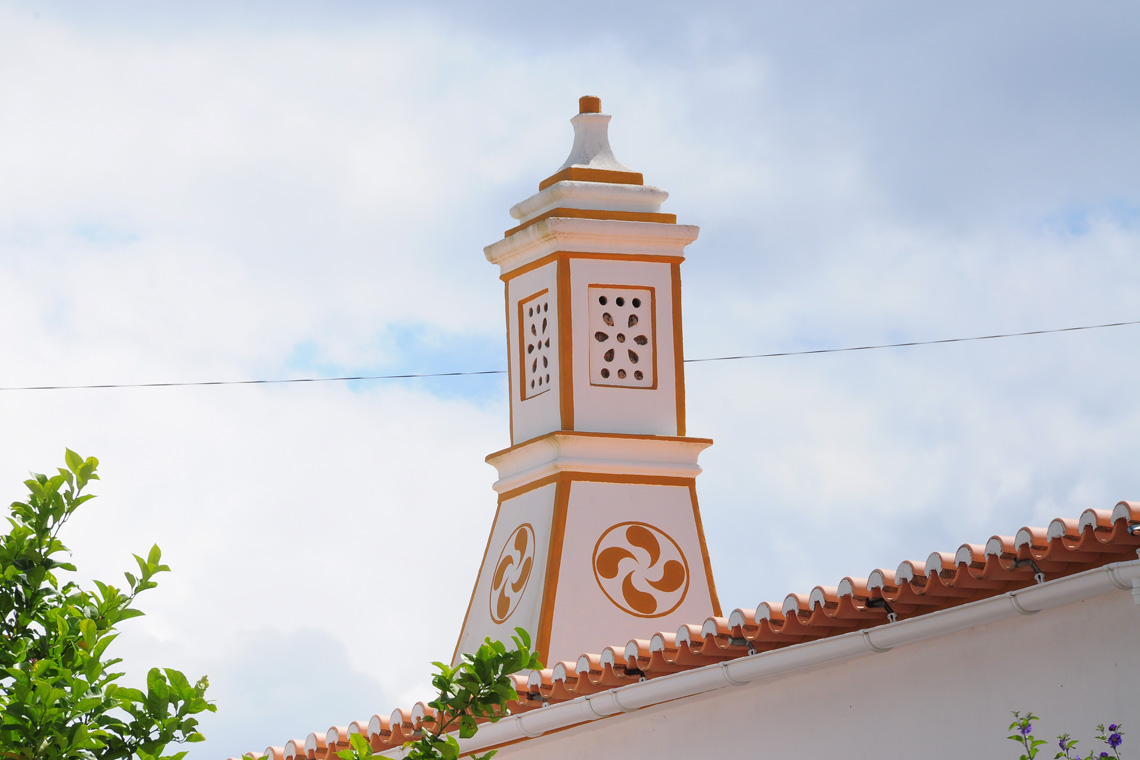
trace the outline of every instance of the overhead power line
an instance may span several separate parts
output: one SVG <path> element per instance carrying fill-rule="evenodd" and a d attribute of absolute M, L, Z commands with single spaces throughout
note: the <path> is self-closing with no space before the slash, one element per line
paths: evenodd
<path fill-rule="evenodd" d="M 1140 324 L 1140 320 L 1131 321 L 1021 332 L 932 340 L 836 348 L 821 349 L 748 355 L 728 356 L 684 360 L 693 363 L 717 361 L 728 361 L 741 359 L 770 358 L 789 356 L 836 353 L 917 346 L 945 344 L 1019 337 L 1097 329 Z"/>
<path fill-rule="evenodd" d="M 438 378 L 506 374 L 506 370 L 486 370 L 431 373 L 419 373 L 278 379 L 234 380 L 70 385 L 56 385 L 9 387 L 0 387 L 0 391 L 71 390 L 88 389 L 174 387 L 281 384 Z M 1089 330 L 1134 325 L 1140 324 L 1140 320 L 988 335 L 858 346 L 688 359 L 684 363 L 700 363 L 836 353 L 957 343 Z"/>

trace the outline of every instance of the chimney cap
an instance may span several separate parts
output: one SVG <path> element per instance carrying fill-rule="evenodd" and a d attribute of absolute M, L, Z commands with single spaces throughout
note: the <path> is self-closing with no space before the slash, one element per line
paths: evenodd
<path fill-rule="evenodd" d="M 601 101 L 599 96 L 586 95 L 579 98 L 579 113 L 583 114 L 588 113 L 601 113 Z"/>

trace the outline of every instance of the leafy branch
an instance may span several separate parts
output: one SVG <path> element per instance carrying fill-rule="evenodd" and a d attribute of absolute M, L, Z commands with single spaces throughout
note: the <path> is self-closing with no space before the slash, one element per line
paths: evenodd
<path fill-rule="evenodd" d="M 1107 746 L 1111 752 L 1103 750 L 1098 754 L 1094 749 L 1083 759 L 1079 754 L 1075 754 L 1078 741 L 1066 733 L 1057 737 L 1057 743 L 1060 750 L 1054 756 L 1054 760 L 1095 760 L 1099 758 L 1121 758 L 1119 750 L 1123 740 L 1122 724 L 1113 723 L 1107 726 L 1099 723 L 1097 738 Z M 1021 744 L 1027 752 L 1021 755 L 1019 760 L 1033 760 L 1040 751 L 1040 747 L 1049 742 L 1033 737 L 1032 722 L 1039 717 L 1030 712 L 1023 716 L 1016 710 L 1013 714 L 1015 719 L 1008 729 L 1014 732 L 1007 738 Z"/>
<path fill-rule="evenodd" d="M 530 650 L 531 640 L 525 629 L 517 628 L 512 638 L 515 648 L 509 651 L 502 642 L 487 638 L 474 654 L 463 654 L 463 660 L 453 667 L 440 662 L 432 663 L 438 671 L 431 681 L 439 696 L 427 704 L 435 713 L 423 718 L 416 738 L 404 745 L 407 760 L 457 760 L 460 753 L 458 739 L 469 739 L 477 733 L 479 719 L 494 723 L 509 714 L 508 703 L 519 698 L 511 675 L 520 671 L 542 668 L 537 655 Z M 351 747 L 337 753 L 342 760 L 367 760 L 376 756 L 367 739 L 359 734 L 351 734 Z M 480 756 L 471 754 L 472 760 L 490 760 L 497 750 L 492 750 Z"/>
<path fill-rule="evenodd" d="M 138 595 L 157 586 L 154 576 L 169 571 L 156 544 L 144 558 L 134 555 L 139 574 L 125 573 L 127 590 L 95 580 L 95 590 L 84 590 L 73 581 L 61 582 L 59 573 L 76 571 L 74 565 L 55 558 L 68 550 L 58 535 L 77 509 L 94 496 L 81 492 L 97 475 L 98 460 L 66 450 L 64 467 L 55 475 L 34 474 L 25 484 L 29 492 L 27 501 L 12 503 L 8 533 L 0 537 L 0 708 L 0 757 L 12 760 L 37 760 L 41 758 L 120 760 L 180 760 L 186 753 L 162 755 L 169 744 L 203 741 L 194 715 L 216 709 L 204 696 L 208 683 L 204 677 L 192 685 L 179 670 L 153 668 L 148 672 L 146 692 L 117 684 L 123 673 L 111 671 L 121 658 L 105 659 L 107 649 L 118 635 L 116 625 L 144 613 L 133 606 Z"/>

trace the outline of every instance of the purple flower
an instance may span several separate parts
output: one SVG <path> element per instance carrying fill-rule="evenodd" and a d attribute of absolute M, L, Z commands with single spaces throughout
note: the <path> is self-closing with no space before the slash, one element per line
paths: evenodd
<path fill-rule="evenodd" d="M 1118 724 L 1110 724 L 1108 728 L 1109 732 L 1116 732 L 1118 729 Z"/>
<path fill-rule="evenodd" d="M 1027 722 L 1019 730 L 1022 736 L 1027 736 L 1031 733 L 1032 729 L 1032 724 Z"/>
<path fill-rule="evenodd" d="M 1120 733 L 1112 733 L 1108 739 L 1108 743 L 1110 747 L 1115 748 L 1119 747 L 1122 742 L 1122 737 Z"/>
<path fill-rule="evenodd" d="M 1098 757 L 1105 758 L 1107 758 L 1111 756 L 1106 752 L 1102 751 Z"/>

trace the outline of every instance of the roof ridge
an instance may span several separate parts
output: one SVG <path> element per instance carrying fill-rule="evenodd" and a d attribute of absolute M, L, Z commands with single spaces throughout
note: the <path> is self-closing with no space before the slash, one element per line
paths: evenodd
<path fill-rule="evenodd" d="M 1132 552 L 1140 556 L 1140 501 L 1120 501 L 1110 510 L 1087 509 L 1077 518 L 1054 518 L 1046 527 L 1025 526 L 1010 536 L 993 536 L 984 544 L 962 544 L 955 553 L 932 552 L 925 561 L 903 560 L 894 572 L 875 569 L 864 578 L 846 577 L 835 587 L 817 586 L 808 593 L 790 593 L 781 604 L 763 601 L 753 609 L 737 608 L 727 615 L 681 626 L 676 632 L 661 631 L 564 662 L 514 677 L 519 699 L 509 709 L 516 714 L 649 679 L 900 620 L 972 602 L 1121 561 Z M 348 733 L 365 733 L 375 751 L 399 748 L 419 728 L 426 708 L 421 701 L 410 708 L 397 708 L 390 714 L 331 728 L 323 734 L 310 733 L 304 742 L 294 739 L 262 752 L 274 760 L 335 760 L 337 751 L 348 746 Z M 260 757 L 252 751 L 243 757 Z"/>

